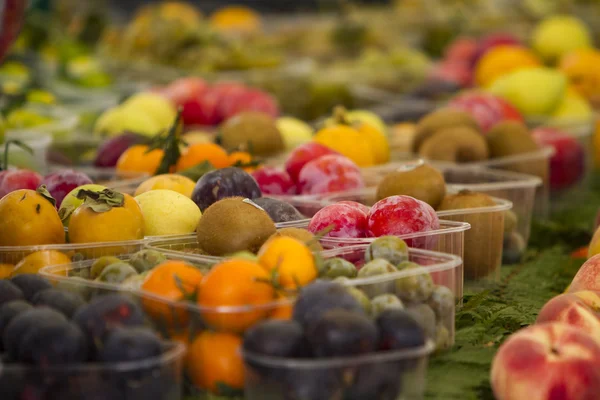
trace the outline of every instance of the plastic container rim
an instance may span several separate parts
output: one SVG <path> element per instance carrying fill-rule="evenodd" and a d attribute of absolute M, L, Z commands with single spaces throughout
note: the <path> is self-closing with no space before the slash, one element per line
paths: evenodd
<path fill-rule="evenodd" d="M 141 246 L 145 245 L 146 241 L 145 239 L 141 239 L 137 240 L 122 241 L 106 242 L 75 243 L 39 245 L 21 246 L 0 246 L 0 255 L 5 252 L 34 251 L 34 252 L 48 250 L 66 251 L 84 249 L 109 247 L 141 245 Z M 69 232 L 68 231 L 65 227 L 65 232 Z"/>
<path fill-rule="evenodd" d="M 296 359 L 258 355 L 254 353 L 242 350 L 242 354 L 245 362 L 249 361 L 259 363 L 263 366 L 293 369 L 313 369 L 336 368 L 344 368 L 350 365 L 361 364 L 365 364 L 397 361 L 405 359 L 420 358 L 430 355 L 436 347 L 432 340 L 428 340 L 425 345 L 412 349 L 398 350 L 394 351 L 378 352 L 352 357 L 336 357 L 324 359 Z"/>
<path fill-rule="evenodd" d="M 96 261 L 92 259 L 66 264 L 48 266 L 41 269 L 38 273 L 52 281 L 73 283 L 93 288 L 110 290 L 116 292 L 127 292 L 135 294 L 142 298 L 159 302 L 175 307 L 205 313 L 233 314 L 261 310 L 270 310 L 276 307 L 286 306 L 294 304 L 296 298 L 288 298 L 258 305 L 226 306 L 208 307 L 185 301 L 170 301 L 161 296 L 139 289 L 126 289 L 122 285 L 118 285 L 88 280 L 75 280 L 71 277 L 55 274 L 60 271 L 74 271 L 90 267 Z M 428 272 L 436 272 L 454 269 L 462 264 L 462 259 L 454 255 L 426 250 L 409 248 L 409 255 L 414 254 L 433 259 L 436 264 L 420 266 Z M 209 264 L 213 261 L 200 256 L 185 256 L 161 251 L 164 255 L 171 259 L 185 260 L 191 263 Z M 391 275 L 395 279 L 422 274 L 422 271 L 413 269 L 385 275 L 388 281 Z M 353 279 L 343 284 L 347 286 L 353 286 L 361 284 L 379 282 L 380 277 L 375 276 L 370 278 Z M 361 245 L 344 247 L 345 251 L 366 249 L 367 245 Z M 118 259 L 126 259 L 131 255 L 119 255 Z M 334 249 L 330 249 L 327 254 L 335 254 Z M 223 258 L 216 261 L 223 262 Z M 337 249 L 339 254 L 342 249 Z"/>
<path fill-rule="evenodd" d="M 169 363 L 181 357 L 185 352 L 185 346 L 181 343 L 173 341 L 162 342 L 170 347 L 165 351 L 161 355 L 137 361 L 130 361 L 114 363 L 88 363 L 68 364 L 49 366 L 45 366 L 43 369 L 44 372 L 58 372 L 62 373 L 69 372 L 75 373 L 86 372 L 113 371 L 126 372 L 139 369 L 155 367 Z M 42 368 L 21 364 L 6 364 L 0 365 L 0 373 L 7 371 L 29 371 L 33 369 L 38 370 L 42 370 Z"/>

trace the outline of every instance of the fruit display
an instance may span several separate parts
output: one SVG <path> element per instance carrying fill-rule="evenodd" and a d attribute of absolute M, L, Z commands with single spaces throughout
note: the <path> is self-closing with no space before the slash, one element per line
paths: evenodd
<path fill-rule="evenodd" d="M 145 311 L 128 297 L 120 294 L 99 294 L 91 299 L 78 292 L 59 285 L 55 287 L 45 278 L 39 275 L 18 275 L 9 280 L 3 280 L 0 290 L 2 300 L 0 304 L 0 340 L 2 355 L 2 372 L 0 379 L 3 396 L 7 399 L 19 399 L 23 393 L 34 393 L 39 399 L 57 395 L 72 398 L 102 397 L 108 395 L 129 398 L 143 398 L 151 393 L 154 398 L 167 400 L 181 395 L 181 366 L 185 349 L 181 344 L 165 341 L 147 325 Z M 69 373 L 69 379 L 64 379 L 65 373 Z"/>

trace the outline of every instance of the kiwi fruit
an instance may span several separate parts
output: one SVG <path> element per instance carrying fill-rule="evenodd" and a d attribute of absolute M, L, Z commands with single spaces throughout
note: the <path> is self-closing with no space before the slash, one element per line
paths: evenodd
<path fill-rule="evenodd" d="M 284 150 L 284 142 L 281 134 L 277 127 L 274 119 L 265 113 L 251 111 L 240 113 L 226 121 L 221 126 L 220 142 L 223 147 L 230 150 L 235 149 L 248 151 L 253 154 L 261 156 L 267 156 L 276 154 Z"/>
<path fill-rule="evenodd" d="M 468 162 L 475 162 L 485 160 L 489 158 L 489 152 L 488 145 L 484 137 L 477 131 L 465 126 L 459 126 L 441 129 L 426 139 L 421 146 L 419 150 L 419 155 L 424 158 L 432 160 L 463 163 Z"/>
<path fill-rule="evenodd" d="M 433 112 L 425 116 L 418 122 L 412 144 L 412 152 L 417 153 L 421 146 L 426 140 L 440 129 L 456 127 L 465 127 L 470 128 L 476 132 L 480 131 L 479 123 L 469 114 L 463 111 L 448 108 L 444 108 Z"/>
<path fill-rule="evenodd" d="M 512 156 L 520 154 L 534 152 L 540 149 L 532 137 L 528 128 L 522 123 L 515 121 L 505 121 L 495 125 L 488 131 L 487 138 L 491 157 L 496 158 Z M 516 162 L 505 165 L 503 168 L 516 172 L 531 174 L 540 177 L 546 182 L 548 178 L 548 161 L 544 158 L 536 160 Z"/>
<path fill-rule="evenodd" d="M 463 214 L 446 216 L 440 218 L 466 222 L 471 225 L 471 229 L 465 232 L 464 241 L 464 254 L 463 258 L 465 279 L 477 279 L 487 277 L 493 277 L 498 272 L 502 260 L 504 229 L 504 211 L 478 213 L 472 211 L 468 215 Z M 447 194 L 437 211 L 491 207 L 496 205 L 495 200 L 486 194 L 466 190 L 453 194 Z"/>
<path fill-rule="evenodd" d="M 196 230 L 199 247 L 209 255 L 220 256 L 245 251 L 256 253 L 269 237 L 276 232 L 275 224 L 264 210 L 250 200 L 239 197 L 231 197 L 216 202 L 207 208 L 199 222 Z"/>
<path fill-rule="evenodd" d="M 307 230 L 302 228 L 289 227 L 280 229 L 272 236 L 282 236 L 291 237 L 299 240 L 306 244 L 314 252 L 323 251 L 323 248 L 319 242 L 316 236 Z"/>
<path fill-rule="evenodd" d="M 435 209 L 440 205 L 446 193 L 446 184 L 442 173 L 428 164 L 424 164 L 410 169 L 399 169 L 387 174 L 379 184 L 377 188 L 376 197 L 377 201 L 395 195 L 407 195 L 426 202 Z"/>

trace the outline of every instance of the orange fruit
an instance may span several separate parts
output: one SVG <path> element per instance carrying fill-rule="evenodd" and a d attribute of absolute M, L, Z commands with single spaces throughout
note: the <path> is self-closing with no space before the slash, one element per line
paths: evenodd
<path fill-rule="evenodd" d="M 572 87 L 580 94 L 590 100 L 594 100 L 598 101 L 600 96 L 600 70 L 598 67 L 600 64 L 600 51 L 593 49 L 580 49 L 566 54 L 561 60 L 558 68 L 567 76 Z"/>
<path fill-rule="evenodd" d="M 15 269 L 15 265 L 11 264 L 0 264 L 0 279 L 5 279 L 9 278 L 12 274 L 14 269 Z"/>
<path fill-rule="evenodd" d="M 155 149 L 149 152 L 148 151 L 149 147 L 145 145 L 134 145 L 127 149 L 118 159 L 116 167 L 117 171 L 124 172 L 134 172 L 147 173 L 151 175 L 155 174 L 161 162 L 165 152 L 161 149 Z"/>
<path fill-rule="evenodd" d="M 22 189 L 14 191 L 3 197 L 0 201 L 0 246 L 25 246 L 38 245 L 65 244 L 65 231 L 55 206 L 41 194 L 33 190 Z"/>
<path fill-rule="evenodd" d="M 124 241 L 139 240 L 144 238 L 144 218 L 140 207 L 134 198 L 127 194 L 122 194 L 123 201 L 121 206 L 112 206 L 104 211 L 94 211 L 94 204 L 89 204 L 87 199 L 70 216 L 69 227 L 69 239 L 71 243 L 91 243 Z M 128 252 L 130 246 L 116 246 L 92 249 L 81 249 L 81 253 L 85 256 L 97 258 L 101 256 L 121 254 Z"/>
<path fill-rule="evenodd" d="M 137 196 L 143 193 L 153 190 L 172 190 L 190 198 L 196 183 L 189 178 L 181 175 L 173 174 L 162 174 L 150 178 L 139 185 L 135 191 L 134 196 Z"/>
<path fill-rule="evenodd" d="M 142 290 L 156 296 L 160 297 L 163 301 L 152 298 L 143 298 L 142 303 L 147 313 L 156 320 L 167 323 L 169 326 L 182 327 L 186 326 L 188 321 L 188 312 L 186 306 L 173 304 L 184 301 L 188 297 L 196 293 L 199 284 L 202 279 L 202 273 L 195 267 L 182 261 L 167 261 L 157 266 L 149 272 L 141 287 Z"/>
<path fill-rule="evenodd" d="M 486 52 L 478 62 L 475 68 L 475 80 L 478 86 L 485 87 L 489 86 L 498 78 L 510 72 L 527 67 L 541 66 L 542 64 L 536 55 L 529 50 L 523 47 L 515 45 L 501 45 L 493 48 Z"/>
<path fill-rule="evenodd" d="M 211 391 L 216 394 L 226 394 L 221 391 L 223 384 L 233 389 L 243 389 L 244 383 L 244 366 L 241 351 L 242 341 L 241 337 L 229 333 L 204 331 L 197 336 L 189 348 L 186 357 L 186 365 L 187 373 L 194 385 L 198 388 Z"/>
<path fill-rule="evenodd" d="M 231 166 L 235 166 L 237 163 L 242 164 L 248 164 L 254 161 L 251 154 L 247 152 L 241 151 L 236 151 L 229 154 L 229 160 Z M 256 165 L 257 166 L 251 166 L 243 167 L 242 169 L 247 172 L 252 172 L 260 166 Z"/>
<path fill-rule="evenodd" d="M 197 143 L 191 145 L 185 150 L 183 155 L 179 159 L 176 165 L 176 171 L 182 171 L 193 167 L 205 161 L 208 161 L 217 169 L 228 167 L 230 163 L 229 157 L 226 151 L 221 147 L 213 143 Z"/>
<path fill-rule="evenodd" d="M 211 25 L 218 30 L 226 32 L 239 33 L 255 33 L 261 30 L 261 20 L 259 15 L 250 8 L 242 6 L 228 6 L 220 9 L 213 13 L 210 18 Z"/>
<path fill-rule="evenodd" d="M 49 266 L 68 264 L 72 262 L 70 258 L 62 252 L 54 250 L 43 250 L 31 254 L 22 259 L 15 267 L 14 271 L 12 272 L 12 276 L 27 274 L 36 274 L 43 268 Z M 67 269 L 65 269 L 60 271 L 60 275 L 66 276 Z M 59 272 L 55 273 L 59 275 Z"/>
<path fill-rule="evenodd" d="M 240 311 L 213 311 L 205 310 L 203 314 L 204 322 L 217 329 L 238 332 L 242 332 L 262 319 L 266 317 L 268 311 L 266 305 L 274 300 L 275 292 L 270 280 L 270 276 L 264 267 L 254 262 L 241 259 L 231 259 L 216 265 L 205 275 L 200 284 L 197 301 L 200 306 L 209 308 L 226 307 L 243 307 L 248 306 L 252 309 Z"/>
<path fill-rule="evenodd" d="M 282 304 L 275 306 L 274 310 L 269 316 L 270 319 L 287 320 L 291 320 L 293 315 L 293 309 L 294 303 L 284 296 L 283 295 L 279 295 L 276 300 L 277 302 L 281 302 Z"/>
<path fill-rule="evenodd" d="M 276 236 L 266 242 L 261 248 L 258 254 L 259 263 L 271 274 L 276 271 L 279 280 L 279 284 L 285 289 L 297 289 L 317 279 L 318 273 L 313 254 L 308 246 L 297 239 L 287 236 Z"/>

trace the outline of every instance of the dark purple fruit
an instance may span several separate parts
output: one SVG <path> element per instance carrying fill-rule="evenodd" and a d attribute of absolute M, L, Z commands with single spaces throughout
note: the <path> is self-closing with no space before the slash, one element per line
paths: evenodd
<path fill-rule="evenodd" d="M 7 280 L 0 280 L 0 306 L 8 302 L 16 300 L 21 300 L 25 299 L 24 294 L 20 288 L 13 283 Z"/>
<path fill-rule="evenodd" d="M 247 331 L 244 336 L 243 347 L 244 351 L 250 352 L 259 355 L 278 357 L 300 357 L 305 355 L 307 350 L 303 330 L 300 324 L 295 321 L 269 320 L 256 325 Z"/>
<path fill-rule="evenodd" d="M 338 283 L 325 281 L 318 281 L 302 289 L 293 310 L 293 319 L 301 324 L 305 329 L 322 317 L 327 311 L 335 309 L 343 309 L 360 314 L 364 314 L 364 309 L 356 299 L 347 291 L 345 287 Z"/>
<path fill-rule="evenodd" d="M 3 338 L 4 332 L 9 323 L 18 315 L 32 308 L 30 304 L 22 300 L 15 300 L 3 304 L 0 308 L 0 353 L 4 351 Z"/>
<path fill-rule="evenodd" d="M 342 400 L 344 386 L 342 377 L 343 375 L 342 371 L 338 369 L 316 369 L 301 368 L 286 370 L 286 380 L 285 395 L 284 399 L 289 400 Z"/>
<path fill-rule="evenodd" d="M 59 325 L 67 322 L 66 317 L 60 313 L 47 307 L 40 307 L 28 310 L 20 314 L 13 318 L 6 328 L 3 334 L 3 344 L 8 356 L 12 360 L 16 360 L 19 352 L 21 342 L 30 331 L 38 330 L 47 325 Z"/>
<path fill-rule="evenodd" d="M 208 172 L 199 179 L 192 193 L 192 199 L 199 207 L 203 212 L 211 205 L 219 200 L 229 197 L 240 197 L 254 199 L 261 197 L 262 194 L 258 185 L 252 176 L 240 168 L 229 167 Z"/>
<path fill-rule="evenodd" d="M 24 335 L 19 346 L 17 358 L 19 362 L 31 364 L 42 367 L 50 365 L 55 365 L 79 363 L 84 362 L 88 356 L 88 347 L 86 339 L 80 328 L 75 323 L 64 321 L 61 322 L 43 325 L 32 329 Z"/>
<path fill-rule="evenodd" d="M 21 400 L 25 398 L 22 395 L 27 382 L 27 378 L 24 369 L 18 369 L 8 370 L 3 368 L 2 362 L 0 362 L 0 399 L 5 400 Z"/>
<path fill-rule="evenodd" d="M 92 347 L 91 352 L 95 354 L 95 346 L 104 341 L 108 333 L 117 328 L 141 326 L 145 324 L 145 315 L 138 305 L 126 296 L 118 294 L 109 294 L 107 295 L 101 295 L 95 298 L 89 303 L 79 308 L 73 316 L 73 320 L 83 331 Z"/>
<path fill-rule="evenodd" d="M 393 362 L 366 364 L 359 367 L 356 371 L 353 383 L 346 391 L 345 400 L 369 400 L 373 399 L 382 400 L 395 400 L 401 397 L 400 395 L 402 388 L 403 362 Z"/>
<path fill-rule="evenodd" d="M 404 310 L 396 309 L 389 309 L 382 312 L 375 321 L 379 330 L 379 350 L 400 350 L 423 346 L 426 340 L 425 332 L 416 319 Z"/>
<path fill-rule="evenodd" d="M 51 387 L 48 392 L 52 394 L 53 398 L 63 400 L 126 400 L 126 398 L 121 390 L 113 385 L 112 382 L 101 380 L 97 375 L 87 376 L 61 380 Z"/>
<path fill-rule="evenodd" d="M 162 353 L 162 344 L 160 339 L 151 329 L 137 327 L 133 328 L 128 327 L 126 328 L 118 328 L 109 333 L 106 338 L 104 344 L 98 353 L 98 361 L 108 363 L 112 363 L 136 361 L 157 357 Z"/>
<path fill-rule="evenodd" d="M 24 274 L 22 275 L 18 275 L 12 278 L 11 277 L 11 282 L 20 288 L 24 295 L 26 300 L 29 301 L 40 291 L 47 289 L 49 289 L 53 287 L 48 280 L 44 277 L 40 275 L 32 274 Z"/>
<path fill-rule="evenodd" d="M 284 201 L 266 197 L 259 197 L 261 198 L 254 199 L 253 202 L 263 208 L 275 223 L 296 221 L 306 219 L 294 206 Z"/>
<path fill-rule="evenodd" d="M 376 327 L 372 320 L 363 313 L 358 313 L 342 309 L 333 309 L 325 313 L 317 320 L 312 324 L 308 325 L 306 329 L 306 336 L 313 352 L 318 357 L 336 357 L 353 356 L 372 352 L 377 348 L 378 342 L 378 332 Z"/>
<path fill-rule="evenodd" d="M 133 133 L 124 133 L 124 134 L 111 138 L 106 141 L 99 147 L 94 163 L 95 167 L 115 167 L 120 156 L 130 147 L 136 144 L 143 143 L 145 139 L 141 136 Z"/>
<path fill-rule="evenodd" d="M 67 318 L 71 318 L 77 310 L 77 309 L 85 304 L 85 301 L 82 296 L 76 293 L 63 291 L 56 289 L 47 289 L 37 293 L 32 299 L 31 301 L 33 305 L 38 306 L 44 305 L 63 313 Z"/>

